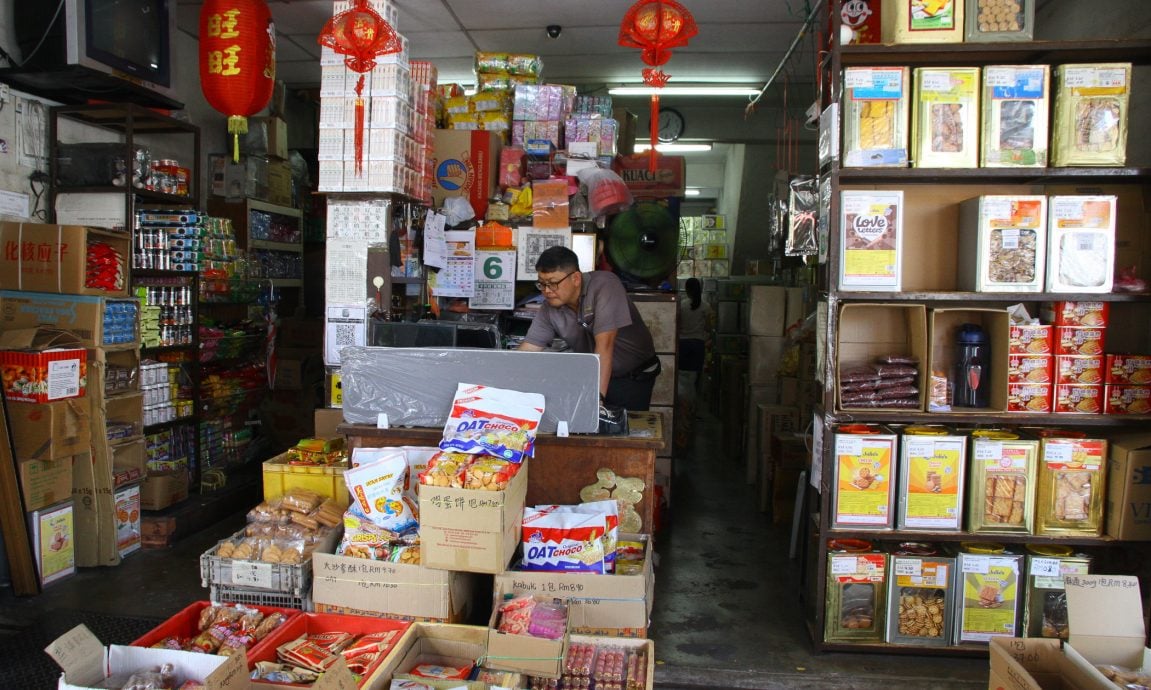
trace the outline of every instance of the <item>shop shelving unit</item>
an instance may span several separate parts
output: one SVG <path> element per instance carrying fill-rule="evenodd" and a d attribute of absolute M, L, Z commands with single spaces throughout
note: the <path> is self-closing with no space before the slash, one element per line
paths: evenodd
<path fill-rule="evenodd" d="M 1151 187 L 1151 168 L 984 168 L 962 169 L 889 168 L 840 168 L 836 159 L 821 172 L 831 179 L 830 249 L 821 308 L 826 310 L 826 355 L 823 368 L 823 398 L 816 415 L 825 441 L 822 457 L 813 458 L 825 469 L 808 513 L 802 518 L 809 532 L 804 567 L 804 612 L 814 644 L 819 650 L 922 654 L 987 655 L 986 646 L 933 647 L 871 642 L 824 642 L 829 540 L 851 538 L 890 542 L 1001 542 L 1013 545 L 1056 544 L 1078 547 L 1105 547 L 1124 543 L 1109 537 L 1069 537 L 893 530 L 835 529 L 831 526 L 834 452 L 833 431 L 838 424 L 860 422 L 911 424 L 924 423 L 995 426 L 1014 425 L 1076 427 L 1094 433 L 1147 427 L 1151 417 L 987 412 L 953 413 L 841 410 L 836 406 L 837 339 L 841 306 L 852 303 L 922 305 L 928 308 L 999 308 L 1010 304 L 1082 299 L 1112 303 L 1112 327 L 1137 316 L 1143 324 L 1151 313 L 1151 294 L 989 293 L 954 290 L 954 255 L 947 252 L 958 234 L 957 219 L 923 223 L 924 218 L 938 220 L 940 210 L 954 206 L 959 200 L 986 194 L 1047 193 L 1050 188 L 1089 185 L 1093 190 L 1136 189 L 1145 194 Z M 922 45 L 836 45 L 826 66 L 833 102 L 839 99 L 844 66 L 973 66 L 1131 61 L 1139 68 L 1151 64 L 1151 40 Z M 839 196 L 844 189 L 903 189 L 906 208 L 916 211 L 917 224 L 905 222 L 904 265 L 924 265 L 926 277 L 904 278 L 902 293 L 840 291 L 836 278 L 839 274 Z M 1118 336 L 1131 351 L 1151 351 L 1151 333 L 1136 333 L 1133 327 Z M 832 0 L 830 35 L 838 37 L 841 0 Z"/>

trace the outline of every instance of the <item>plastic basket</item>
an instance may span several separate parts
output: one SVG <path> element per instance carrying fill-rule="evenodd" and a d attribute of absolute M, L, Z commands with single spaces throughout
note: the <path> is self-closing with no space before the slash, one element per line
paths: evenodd
<path fill-rule="evenodd" d="M 220 603 L 230 603 L 277 608 L 294 609 L 306 612 L 313 612 L 313 604 L 310 590 L 306 590 L 303 596 L 299 596 L 262 590 L 233 587 L 218 585 L 209 586 L 211 600 Z"/>
<path fill-rule="evenodd" d="M 199 619 L 202 611 L 213 604 L 208 601 L 199 601 L 190 605 L 131 643 L 131 646 L 142 647 L 151 647 L 169 637 L 184 638 L 192 638 L 199 634 Z M 242 602 L 249 606 L 253 606 L 263 614 L 281 613 L 290 618 L 298 614 L 296 607 L 267 606 L 260 603 Z M 262 651 L 263 647 L 274 636 L 270 635 L 247 650 L 249 654 Z M 218 600 L 216 603 L 225 603 Z"/>
<path fill-rule="evenodd" d="M 248 590 L 274 592 L 299 597 L 310 594 L 312 579 L 312 563 L 310 557 L 298 564 L 282 564 L 220 557 L 216 554 L 223 540 L 199 557 L 202 587 L 219 586 Z M 332 552 L 339 537 L 338 530 L 330 530 L 316 547 L 317 551 Z M 245 533 L 242 529 L 232 538 L 243 538 Z"/>

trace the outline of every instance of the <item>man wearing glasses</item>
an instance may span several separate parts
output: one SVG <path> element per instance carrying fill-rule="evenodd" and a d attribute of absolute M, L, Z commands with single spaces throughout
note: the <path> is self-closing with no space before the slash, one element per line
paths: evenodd
<path fill-rule="evenodd" d="M 537 285 L 546 300 L 518 349 L 528 351 L 541 351 L 547 348 L 556 336 L 564 340 L 572 351 L 598 354 L 600 361 L 599 391 L 602 401 L 609 406 L 634 411 L 648 411 L 655 380 L 660 372 L 660 363 L 655 354 L 652 336 L 617 276 L 609 271 L 580 272 L 577 255 L 566 247 L 556 246 L 543 251 L 536 263 Z"/>

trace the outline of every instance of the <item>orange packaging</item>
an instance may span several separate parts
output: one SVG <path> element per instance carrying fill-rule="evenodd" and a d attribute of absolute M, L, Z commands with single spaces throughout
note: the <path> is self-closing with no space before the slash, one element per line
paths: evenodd
<path fill-rule="evenodd" d="M 1035 324 L 1033 325 L 1010 325 L 1009 330 L 1009 354 L 1051 354 L 1053 350 L 1052 339 L 1052 326 Z"/>
<path fill-rule="evenodd" d="M 1055 327 L 1055 355 L 1102 355 L 1104 350 L 1105 329 L 1097 327 Z"/>
<path fill-rule="evenodd" d="M 1121 385 L 1105 385 L 1104 400 L 1104 414 L 1127 415 L 1144 415 L 1151 414 L 1151 386 Z"/>
<path fill-rule="evenodd" d="M 1037 384 L 1049 384 L 1053 382 L 1053 358 L 1049 355 L 1010 354 L 1009 358 L 1008 375 L 1008 384 L 1015 384 L 1030 383 Z"/>
<path fill-rule="evenodd" d="M 1109 303 L 1098 301 L 1063 301 L 1050 303 L 1050 311 L 1045 307 L 1043 317 L 1056 326 L 1070 326 L 1104 328 L 1109 324 Z"/>
<path fill-rule="evenodd" d="M 86 392 L 87 354 L 86 349 L 51 349 L 37 352 L 10 350 L 0 351 L 0 368 L 3 378 L 4 396 L 10 401 L 41 403 L 84 396 Z"/>
<path fill-rule="evenodd" d="M 1007 412 L 1050 413 L 1052 405 L 1052 386 L 1048 384 L 1008 384 L 1008 399 Z"/>
<path fill-rule="evenodd" d="M 1102 413 L 1104 405 L 1103 385 L 1061 384 L 1055 386 L 1054 408 L 1052 411 L 1056 413 L 1097 414 Z"/>
<path fill-rule="evenodd" d="M 1060 355 L 1055 357 L 1055 367 L 1056 377 L 1055 384 L 1099 384 L 1104 382 L 1104 357 L 1100 355 L 1087 356 L 1071 355 Z"/>
<path fill-rule="evenodd" d="M 1110 384 L 1145 385 L 1151 385 L 1151 355 L 1107 354 L 1105 360 L 1105 383 Z"/>

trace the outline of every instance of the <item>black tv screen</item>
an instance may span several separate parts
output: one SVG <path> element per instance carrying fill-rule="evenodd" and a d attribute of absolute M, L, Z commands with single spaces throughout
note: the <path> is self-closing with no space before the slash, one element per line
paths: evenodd
<path fill-rule="evenodd" d="M 128 73 L 165 85 L 170 85 L 167 8 L 164 0 L 87 0 L 89 20 L 86 25 L 88 53 L 89 57 L 104 61 Z"/>

